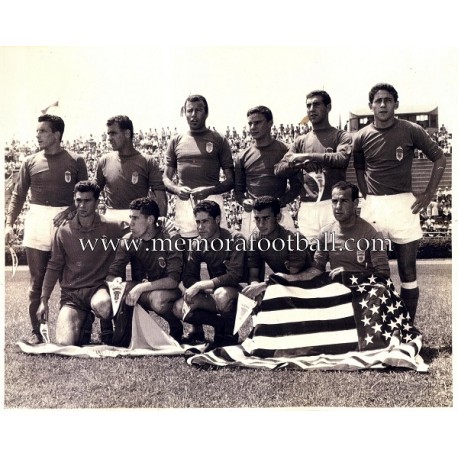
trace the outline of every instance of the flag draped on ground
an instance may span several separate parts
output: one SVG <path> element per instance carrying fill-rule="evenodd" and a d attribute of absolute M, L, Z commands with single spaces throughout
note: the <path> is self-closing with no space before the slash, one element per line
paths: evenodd
<path fill-rule="evenodd" d="M 360 277 L 356 275 L 347 275 L 342 283 L 328 281 L 330 277 L 326 274 L 310 282 L 290 284 L 273 275 L 262 302 L 253 315 L 253 328 L 249 336 L 242 344 L 218 348 L 208 352 L 195 354 L 187 358 L 188 365 L 233 366 L 270 369 L 285 368 L 304 370 L 349 370 L 401 368 L 425 372 L 429 369 L 419 354 L 421 348 L 422 336 L 412 324 L 406 308 L 391 281 L 373 276 Z M 67 356 L 93 358 L 129 356 L 184 355 L 189 351 L 196 353 L 203 350 L 203 345 L 193 347 L 179 344 L 164 331 L 150 314 L 137 305 L 134 309 L 132 324 L 132 337 L 128 349 L 105 345 L 71 346 L 61 346 L 51 343 L 32 345 L 22 341 L 17 343 L 20 350 L 29 354 L 55 354 Z"/>
<path fill-rule="evenodd" d="M 253 317 L 253 329 L 249 337 L 240 345 L 218 348 L 206 353 L 194 355 L 187 359 L 188 364 L 198 365 L 233 366 L 274 369 L 287 367 L 296 369 L 345 370 L 378 369 L 397 367 L 427 372 L 427 366 L 419 355 L 421 347 L 421 334 L 412 326 L 410 317 L 391 281 L 373 276 L 346 275 L 342 283 L 330 282 L 328 275 L 324 274 L 313 281 L 290 284 L 273 275 L 257 312 Z"/>
<path fill-rule="evenodd" d="M 19 349 L 24 352 L 30 354 L 56 354 L 66 356 L 92 358 L 96 358 L 126 356 L 137 356 L 182 355 L 190 348 L 188 345 L 182 346 L 178 343 L 164 331 L 161 328 L 152 316 L 138 305 L 134 307 L 132 323 L 132 336 L 130 346 L 126 348 L 103 345 L 71 346 L 62 346 L 51 343 L 31 345 L 26 342 L 22 341 L 17 342 Z M 203 346 L 195 347 L 196 351 Z"/>

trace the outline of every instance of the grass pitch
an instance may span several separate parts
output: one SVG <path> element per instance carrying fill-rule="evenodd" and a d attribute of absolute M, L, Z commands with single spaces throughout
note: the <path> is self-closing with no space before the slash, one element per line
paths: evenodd
<path fill-rule="evenodd" d="M 5 348 L 4 407 L 10 409 L 206 408 L 259 408 L 408 407 L 452 407 L 452 326 L 451 261 L 424 261 L 417 264 L 421 297 L 415 325 L 423 332 L 423 348 L 421 354 L 430 367 L 429 373 L 424 374 L 403 370 L 348 372 L 330 372 L 281 370 L 273 371 L 256 369 L 224 368 L 203 369 L 187 365 L 183 356 L 89 359 L 72 358 L 53 355 L 38 356 L 22 354 L 14 343 L 29 335 L 26 301 L 28 277 L 27 269 L 18 271 L 12 281 L 9 268 L 5 273 Z M 59 292 L 57 287 L 51 299 L 50 322 L 51 338 L 54 330 Z M 95 321 L 93 339 L 97 340 L 98 321 Z M 399 278 L 394 273 L 392 279 L 399 289 Z M 242 335 L 248 335 L 247 327 L 242 330 Z M 397 270 L 392 264 L 392 273 Z"/>

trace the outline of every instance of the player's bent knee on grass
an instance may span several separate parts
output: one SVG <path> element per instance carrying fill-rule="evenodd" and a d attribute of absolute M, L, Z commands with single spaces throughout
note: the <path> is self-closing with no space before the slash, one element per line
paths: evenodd
<path fill-rule="evenodd" d="M 97 317 L 107 321 L 113 317 L 113 311 L 110 296 L 108 292 L 105 288 L 100 288 L 102 289 L 97 290 L 95 294 L 91 297 L 91 308 L 94 312 Z"/>
<path fill-rule="evenodd" d="M 216 304 L 216 308 L 218 313 L 227 313 L 233 311 L 234 307 L 235 307 L 238 294 L 237 288 L 233 287 L 218 287 L 214 292 L 213 296 Z"/>
<path fill-rule="evenodd" d="M 60 310 L 57 318 L 56 327 L 56 343 L 59 345 L 77 345 L 79 344 L 82 328 L 86 318 L 87 312 L 65 305 L 63 305 Z"/>

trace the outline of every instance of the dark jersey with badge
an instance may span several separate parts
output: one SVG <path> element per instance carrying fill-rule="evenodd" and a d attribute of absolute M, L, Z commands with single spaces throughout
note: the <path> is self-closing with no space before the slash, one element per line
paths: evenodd
<path fill-rule="evenodd" d="M 128 209 L 131 202 L 135 199 L 147 196 L 150 189 L 154 190 L 165 190 L 160 169 L 155 159 L 151 156 L 145 155 L 138 152 L 129 156 L 120 156 L 116 151 L 102 156 L 98 163 L 96 178 L 98 184 L 105 194 L 107 207 L 114 209 Z"/>
<path fill-rule="evenodd" d="M 351 228 L 341 228 L 337 221 L 326 226 L 321 230 L 318 239 L 318 248 L 314 255 L 313 266 L 324 272 L 329 261 L 331 270 L 338 267 L 343 267 L 345 271 L 349 272 L 372 273 L 377 273 L 389 276 L 389 267 L 387 254 L 383 242 L 384 242 L 382 233 L 378 232 L 372 225 L 360 217 L 356 217 L 356 222 Z"/>
<path fill-rule="evenodd" d="M 116 277 L 122 277 L 125 271 L 126 266 L 130 261 L 132 272 L 132 280 L 138 282 L 145 280 L 152 281 L 167 277 L 170 277 L 176 281 L 180 282 L 183 265 L 182 256 L 182 252 L 176 249 L 180 247 L 177 236 L 172 236 L 162 228 L 151 240 L 134 239 L 132 234 L 127 234 L 122 240 L 117 249 L 115 259 L 109 269 L 108 275 L 112 275 Z"/>
<path fill-rule="evenodd" d="M 443 152 L 422 127 L 414 123 L 396 118 L 394 124 L 387 128 L 377 128 L 372 124 L 363 128 L 355 134 L 353 145 L 354 163 L 355 169 L 364 170 L 369 195 L 390 195 L 408 192 L 412 192 L 412 165 L 415 149 L 420 150 L 433 162 L 442 156 Z"/>
<path fill-rule="evenodd" d="M 321 200 L 329 200 L 331 197 L 333 184 L 346 179 L 346 171 L 351 155 L 352 136 L 347 132 L 333 127 L 323 128 L 324 129 L 313 130 L 304 135 L 298 136 L 291 146 L 288 152 L 284 157 L 275 167 L 275 173 L 279 176 L 284 176 L 291 169 L 288 160 L 291 153 L 308 153 L 311 157 L 310 161 L 315 161 L 322 165 L 324 180 L 324 187 Z M 312 194 L 318 191 L 318 186 L 315 180 L 307 173 L 303 170 L 304 187 L 301 192 L 301 201 L 316 201 L 316 196 Z"/>
<path fill-rule="evenodd" d="M 275 176 L 274 169 L 275 165 L 282 159 L 288 150 L 288 148 L 284 143 L 274 139 L 269 145 L 260 147 L 254 144 L 238 154 L 235 159 L 235 185 L 234 190 L 237 201 L 241 202 L 245 197 L 254 198 L 266 195 L 279 198 L 282 206 L 292 202 L 302 189 L 302 175 L 300 171 L 289 170 L 290 174 L 283 177 Z M 290 185 L 288 190 L 288 180 Z"/>
<path fill-rule="evenodd" d="M 58 153 L 49 155 L 42 151 L 27 157 L 21 166 L 16 186 L 13 192 L 8 211 L 7 223 L 13 224 L 20 212 L 30 189 L 30 203 L 32 204 L 55 207 L 61 207 L 70 206 L 73 202 L 73 195 L 75 184 L 82 180 L 87 180 L 88 176 L 86 165 L 83 156 L 62 150 Z"/>
<path fill-rule="evenodd" d="M 78 290 L 84 288 L 98 287 L 104 284 L 108 269 L 115 257 L 116 247 L 126 232 L 126 226 L 121 223 L 107 220 L 101 215 L 95 213 L 94 222 L 89 228 L 82 227 L 77 216 L 57 229 L 53 242 L 51 258 L 48 263 L 42 290 L 42 296 L 49 298 L 57 279 L 60 278 L 60 285 L 63 290 Z"/>
<path fill-rule="evenodd" d="M 299 231 L 293 232 L 280 225 L 269 235 L 263 237 L 257 229 L 251 234 L 252 246 L 247 255 L 247 263 L 249 268 L 259 268 L 261 273 L 264 269 L 264 262 L 268 265 L 274 273 L 296 273 L 302 271 L 311 266 L 312 258 L 305 238 Z"/>
<path fill-rule="evenodd" d="M 192 132 L 176 135 L 170 142 L 167 150 L 165 164 L 176 169 L 180 186 L 187 186 L 193 189 L 202 186 L 216 186 L 220 181 L 220 169 L 234 169 L 231 149 L 228 141 L 217 132 L 208 129 L 203 132 L 196 133 Z"/>
<path fill-rule="evenodd" d="M 245 263 L 246 253 L 244 249 L 246 246 L 246 241 L 241 233 L 223 228 L 219 228 L 212 238 L 205 240 L 198 237 L 192 241 L 192 245 L 183 275 L 183 285 L 188 288 L 197 282 L 201 280 L 201 263 L 206 264 L 209 277 L 213 282 L 215 288 L 226 286 L 237 287 L 240 282 L 246 281 L 248 276 Z"/>

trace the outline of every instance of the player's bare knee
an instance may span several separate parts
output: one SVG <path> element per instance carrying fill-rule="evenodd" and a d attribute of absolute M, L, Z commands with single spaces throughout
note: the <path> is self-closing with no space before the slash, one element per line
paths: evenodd
<path fill-rule="evenodd" d="M 229 313 L 234 309 L 235 305 L 235 300 L 234 295 L 232 291 L 222 287 L 216 289 L 214 293 L 214 298 L 216 306 L 218 313 Z"/>
<path fill-rule="evenodd" d="M 177 318 L 182 319 L 183 315 L 183 307 L 184 299 L 181 297 L 175 301 L 172 308 L 173 313 Z"/>
<path fill-rule="evenodd" d="M 166 301 L 162 300 L 163 301 L 157 301 L 154 305 L 154 311 L 160 315 L 163 314 L 170 312 L 172 309 L 173 305 L 174 304 L 167 300 Z"/>
<path fill-rule="evenodd" d="M 77 344 L 76 339 L 73 339 L 68 336 L 60 336 L 56 335 L 56 344 L 62 346 L 75 345 Z"/>
<path fill-rule="evenodd" d="M 81 330 L 79 326 L 75 323 L 70 322 L 60 326 L 56 327 L 56 343 L 59 345 L 78 345 L 79 335 Z"/>
<path fill-rule="evenodd" d="M 110 301 L 98 301 L 96 302 L 91 304 L 91 307 L 93 311 L 96 316 L 97 317 L 104 320 L 108 320 L 112 318 L 113 316 L 112 306 Z"/>
<path fill-rule="evenodd" d="M 92 296 L 90 305 L 92 310 L 97 317 L 104 320 L 111 319 L 113 315 L 112 305 L 110 297 L 107 292 L 103 290 L 100 290 Z"/>
<path fill-rule="evenodd" d="M 148 296 L 148 300 L 149 308 L 159 315 L 162 314 L 167 313 L 171 311 L 174 304 L 169 294 L 165 291 L 160 290 L 156 290 L 151 292 Z"/>

